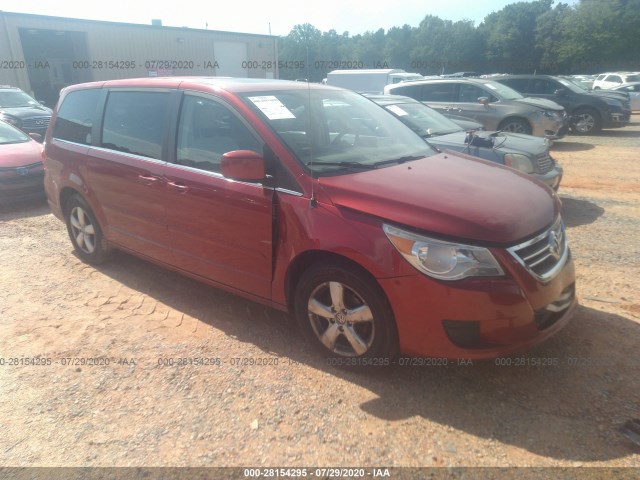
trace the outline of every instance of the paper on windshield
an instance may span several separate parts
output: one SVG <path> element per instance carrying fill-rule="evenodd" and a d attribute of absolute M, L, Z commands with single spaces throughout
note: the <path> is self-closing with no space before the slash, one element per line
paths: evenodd
<path fill-rule="evenodd" d="M 257 96 L 255 97 L 249 97 L 249 100 L 253 102 L 267 117 L 269 120 L 286 119 L 296 118 L 294 114 L 279 100 L 274 96 Z"/>
<path fill-rule="evenodd" d="M 396 105 L 391 105 L 387 107 L 387 109 L 398 116 L 403 116 L 408 115 L 408 113 L 400 107 Z"/>

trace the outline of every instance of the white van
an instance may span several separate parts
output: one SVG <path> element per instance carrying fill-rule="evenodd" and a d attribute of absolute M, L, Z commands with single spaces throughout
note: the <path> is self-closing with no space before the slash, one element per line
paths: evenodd
<path fill-rule="evenodd" d="M 377 94 L 382 93 L 385 86 L 390 84 L 394 84 L 406 81 L 423 79 L 422 75 L 415 73 L 409 73 L 401 69 L 354 69 L 350 70 L 335 70 L 327 74 L 327 85 L 335 86 L 352 90 L 361 93 Z"/>

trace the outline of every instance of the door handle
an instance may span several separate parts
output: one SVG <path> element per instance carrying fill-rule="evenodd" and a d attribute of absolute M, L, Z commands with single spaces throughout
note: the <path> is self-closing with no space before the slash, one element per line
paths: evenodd
<path fill-rule="evenodd" d="M 180 193 L 186 193 L 189 189 L 189 187 L 183 184 L 178 183 L 169 181 L 171 182 L 167 182 L 167 185 L 171 188 L 179 192 Z"/>
<path fill-rule="evenodd" d="M 161 180 L 160 178 L 152 175 L 146 175 L 142 174 L 137 176 L 140 182 L 145 184 L 146 185 L 153 185 L 157 183 L 157 182 Z"/>

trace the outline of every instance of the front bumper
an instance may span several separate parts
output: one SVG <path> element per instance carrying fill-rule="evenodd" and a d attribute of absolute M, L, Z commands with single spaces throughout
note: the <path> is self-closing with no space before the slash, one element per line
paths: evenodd
<path fill-rule="evenodd" d="M 563 175 L 563 170 L 561 166 L 555 163 L 553 169 L 543 174 L 539 174 L 535 173 L 531 175 L 535 177 L 535 178 L 551 187 L 554 191 L 558 191 Z"/>
<path fill-rule="evenodd" d="M 396 278 L 379 280 L 393 307 L 399 335 L 401 353 L 409 355 L 455 359 L 487 359 L 511 354 L 528 348 L 550 337 L 568 323 L 573 316 L 577 305 L 574 266 L 570 256 L 558 274 L 548 282 L 542 283 L 529 275 L 505 250 L 491 250 L 509 273 L 503 278 L 487 279 L 477 278 L 454 282 L 440 282 L 420 274 Z"/>
<path fill-rule="evenodd" d="M 629 124 L 630 120 L 631 110 L 625 110 L 623 111 L 611 111 L 607 114 L 603 120 L 603 128 L 620 128 L 625 126 Z"/>
<path fill-rule="evenodd" d="M 532 133 L 533 135 L 543 137 L 552 140 L 557 140 L 565 137 L 569 133 L 570 121 L 570 117 L 565 113 L 561 118 L 557 119 L 541 116 L 541 118 L 533 122 L 534 127 Z"/>
<path fill-rule="evenodd" d="M 41 169 L 40 171 L 24 175 L 17 175 L 9 177 L 5 176 L 0 178 L 0 204 L 7 205 L 43 199 L 45 198 L 44 184 L 43 183 L 44 173 Z"/>

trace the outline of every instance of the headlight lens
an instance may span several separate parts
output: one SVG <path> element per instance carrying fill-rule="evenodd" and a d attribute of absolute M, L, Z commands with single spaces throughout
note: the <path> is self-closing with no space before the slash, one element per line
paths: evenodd
<path fill-rule="evenodd" d="M 10 124 L 18 128 L 22 128 L 22 122 L 20 119 L 10 116 L 2 116 L 1 119 Z"/>
<path fill-rule="evenodd" d="M 562 117 L 562 116 L 559 112 L 548 110 L 543 110 L 541 112 L 543 116 L 553 119 L 558 119 Z"/>
<path fill-rule="evenodd" d="M 504 161 L 506 165 L 510 167 L 521 171 L 527 173 L 534 173 L 534 168 L 530 158 L 525 155 L 519 154 L 509 153 L 504 155 Z"/>
<path fill-rule="evenodd" d="M 442 241 L 405 231 L 395 227 L 385 224 L 383 229 L 387 237 L 402 256 L 420 272 L 432 277 L 443 280 L 459 280 L 467 277 L 484 276 L 502 276 L 504 272 L 489 250 L 485 248 Z"/>

